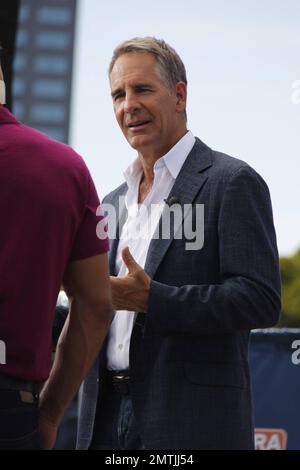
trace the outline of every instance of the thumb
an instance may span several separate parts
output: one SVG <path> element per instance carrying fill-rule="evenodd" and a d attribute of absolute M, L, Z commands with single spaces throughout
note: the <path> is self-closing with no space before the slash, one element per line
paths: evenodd
<path fill-rule="evenodd" d="M 140 267 L 131 254 L 128 246 L 122 250 L 122 257 L 125 264 L 127 268 L 129 273 L 131 273 L 137 269 L 141 268 Z"/>

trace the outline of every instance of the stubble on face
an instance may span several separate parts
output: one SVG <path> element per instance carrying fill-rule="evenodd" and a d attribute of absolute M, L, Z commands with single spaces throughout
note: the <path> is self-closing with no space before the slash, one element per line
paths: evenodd
<path fill-rule="evenodd" d="M 176 89 L 172 92 L 161 76 L 158 64 L 154 56 L 148 53 L 129 53 L 121 56 L 116 60 L 110 76 L 115 115 L 122 131 L 129 144 L 145 157 L 150 156 L 156 160 L 166 153 L 186 132 L 186 127 L 176 109 Z"/>

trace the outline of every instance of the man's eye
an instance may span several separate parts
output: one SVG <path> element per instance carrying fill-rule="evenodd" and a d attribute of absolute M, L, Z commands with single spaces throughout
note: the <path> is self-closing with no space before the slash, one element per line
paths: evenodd
<path fill-rule="evenodd" d="M 145 87 L 140 87 L 136 88 L 136 93 L 140 93 L 151 92 L 152 90 L 151 88 Z"/>
<path fill-rule="evenodd" d="M 123 97 L 124 97 L 125 93 L 124 94 L 121 90 L 120 92 L 116 92 L 116 93 L 112 95 L 113 101 L 116 101 Z"/>

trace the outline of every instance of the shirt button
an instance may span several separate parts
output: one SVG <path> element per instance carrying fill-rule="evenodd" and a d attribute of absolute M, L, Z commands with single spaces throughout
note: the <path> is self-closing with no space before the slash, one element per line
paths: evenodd
<path fill-rule="evenodd" d="M 118 347 L 121 351 L 123 348 L 123 344 L 119 344 Z"/>

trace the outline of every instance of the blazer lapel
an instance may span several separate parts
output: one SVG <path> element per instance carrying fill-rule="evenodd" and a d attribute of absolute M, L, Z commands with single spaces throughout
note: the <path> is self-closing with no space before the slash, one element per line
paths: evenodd
<path fill-rule="evenodd" d="M 125 196 L 127 189 L 127 184 L 117 195 L 111 203 L 114 207 L 117 213 L 112 213 L 108 219 L 108 225 L 116 228 L 115 232 L 110 239 L 110 245 L 109 262 L 110 274 L 114 276 L 116 275 L 115 266 L 117 250 L 119 242 L 121 230 L 126 220 L 127 216 L 127 211 L 125 203 Z M 110 217 L 115 217 L 115 220 L 110 221 Z"/>
<path fill-rule="evenodd" d="M 203 171 L 212 165 L 212 153 L 210 148 L 209 148 L 197 138 L 195 144 L 188 156 L 172 188 L 168 198 L 168 201 L 173 197 L 181 207 L 182 213 L 186 215 L 184 211 L 184 205 L 192 203 L 209 176 Z M 167 206 L 162 215 L 160 221 L 149 247 L 145 265 L 145 270 L 153 279 L 157 269 L 170 245 L 178 228 L 177 226 L 166 240 L 158 236 L 165 210 L 168 210 Z"/>

